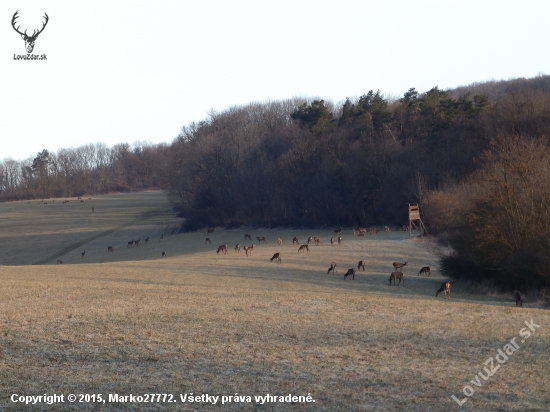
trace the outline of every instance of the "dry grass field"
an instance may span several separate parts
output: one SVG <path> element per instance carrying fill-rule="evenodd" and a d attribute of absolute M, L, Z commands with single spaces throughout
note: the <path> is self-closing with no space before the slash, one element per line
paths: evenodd
<path fill-rule="evenodd" d="M 228 410 L 263 411 L 310 410 L 329 411 L 546 411 L 550 409 L 550 313 L 535 301 L 526 299 L 523 308 L 516 308 L 511 296 L 487 295 L 453 284 L 450 301 L 434 294 L 443 281 L 428 240 L 410 239 L 402 231 L 355 238 L 350 230 L 343 230 L 343 244 L 330 245 L 331 230 L 219 230 L 177 234 L 178 222 L 161 192 L 97 196 L 84 202 L 19 202 L 0 204 L 0 407 L 7 410 Z M 102 394 L 106 403 L 81 402 L 30 406 L 10 401 L 11 396 L 55 394 Z M 174 403 L 109 403 L 108 394 L 139 395 L 150 393 L 174 394 Z M 478 377 L 498 354 L 513 337 L 519 348 L 511 354 L 487 380 Z M 278 402 L 260 404 L 254 395 L 311 395 L 315 402 L 294 403 Z M 403 269 L 405 283 L 399 286 L 388 285 L 393 261 L 409 262 Z M 180 394 L 220 396 L 216 405 L 180 402 Z M 304 244 L 309 236 L 320 236 L 320 246 L 310 245 L 310 253 L 298 253 L 298 247 L 291 244 L 294 235 Z M 366 261 L 365 271 L 358 271 L 354 280 L 342 278 L 346 270 L 356 266 L 359 260 Z M 256 244 L 250 257 L 234 251 L 235 244 Z M 221 396 L 251 396 L 251 402 L 228 402 L 221 406 Z M 475 392 L 461 407 L 451 398 L 464 399 L 463 389 L 467 384 Z M 531 320 L 538 325 L 527 339 L 519 333 Z M 432 278 L 416 276 L 420 267 L 432 265 Z M 326 274 L 331 261 L 338 263 L 338 274 Z M 282 263 L 269 262 L 275 251 L 282 253 Z M 227 255 L 215 252 L 222 243 L 230 246 Z M 141 238 L 140 246 L 127 247 L 128 240 Z M 266 236 L 266 243 L 259 244 L 255 236 Z M 249 232 L 254 240 L 245 242 L 244 233 Z"/>

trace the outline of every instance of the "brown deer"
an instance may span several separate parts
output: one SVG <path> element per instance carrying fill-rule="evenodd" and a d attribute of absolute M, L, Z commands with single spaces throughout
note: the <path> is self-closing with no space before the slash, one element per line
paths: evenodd
<path fill-rule="evenodd" d="M 114 252 L 114 248 L 112 246 L 108 246 L 107 250 L 109 250 L 107 251 L 113 253 Z"/>
<path fill-rule="evenodd" d="M 344 276 L 344 280 L 345 280 L 347 276 L 352 276 L 353 281 L 354 280 L 356 271 L 354 268 L 352 268 L 347 271 L 347 272 Z"/>
<path fill-rule="evenodd" d="M 161 236 L 159 238 L 159 243 L 162 239 L 163 241 L 163 234 L 161 234 Z"/>
<path fill-rule="evenodd" d="M 341 244 L 342 242 L 342 238 L 340 235 L 338 238 L 338 244 Z"/>
<path fill-rule="evenodd" d="M 331 265 L 328 270 L 327 273 L 328 275 L 332 270 L 334 276 L 335 273 L 337 273 L 337 264 L 334 262 L 332 262 Z"/>
<path fill-rule="evenodd" d="M 390 285 L 392 284 L 392 279 L 394 283 L 395 286 L 396 284 L 396 279 L 399 279 L 399 286 L 403 280 L 403 285 L 404 283 L 403 273 L 401 272 L 392 272 L 389 279 Z"/>
<path fill-rule="evenodd" d="M 358 228 L 359 234 L 359 235 L 363 234 L 363 235 L 368 232 L 367 228 Z"/>
<path fill-rule="evenodd" d="M 314 238 L 310 236 L 309 238 L 308 236 L 307 244 L 309 245 L 313 239 Z"/>
<path fill-rule="evenodd" d="M 214 232 L 214 228 L 210 228 L 212 229 L 207 229 L 207 234 L 213 233 Z"/>
<path fill-rule="evenodd" d="M 283 245 L 282 244 L 283 240 L 282 242 L 282 237 L 279 236 L 277 239 L 279 245 Z"/>
<path fill-rule="evenodd" d="M 140 239 L 136 240 L 135 239 L 134 243 L 136 246 L 137 248 L 139 245 Z"/>
<path fill-rule="evenodd" d="M 244 236 L 245 240 L 251 240 L 251 235 L 248 233 L 244 233 Z"/>
<path fill-rule="evenodd" d="M 62 264 L 63 263 L 62 260 L 57 260 L 57 264 Z"/>
<path fill-rule="evenodd" d="M 342 228 L 337 228 L 339 229 L 334 229 L 333 233 L 336 235 L 337 235 L 341 234 Z"/>
<path fill-rule="evenodd" d="M 431 275 L 431 267 L 429 266 L 425 266 L 427 267 L 422 267 L 418 273 L 418 277 L 419 276 L 422 274 L 427 273 L 427 276 L 430 277 Z"/>
<path fill-rule="evenodd" d="M 408 262 L 401 263 L 399 262 L 393 262 L 393 264 L 394 270 L 401 269 L 401 271 L 403 267 L 407 265 Z"/>
<path fill-rule="evenodd" d="M 132 238 L 132 240 L 127 242 L 127 247 L 132 247 L 134 242 L 134 241 Z"/>
<path fill-rule="evenodd" d="M 333 245 L 335 240 L 335 238 L 333 237 L 331 237 L 331 245 Z"/>
<path fill-rule="evenodd" d="M 270 260 L 271 261 L 276 260 L 276 263 L 281 263 L 281 253 L 278 252 L 274 254 Z"/>
<path fill-rule="evenodd" d="M 145 244 L 147 244 L 149 240 L 149 238 L 148 236 L 145 240 Z"/>
<path fill-rule="evenodd" d="M 263 241 L 265 244 L 265 240 L 266 240 L 264 236 L 258 236 L 256 237 L 259 243 L 261 243 Z"/>
<path fill-rule="evenodd" d="M 450 298 L 450 289 L 451 283 L 447 281 L 448 282 L 443 282 L 441 286 L 436 292 L 436 299 L 440 293 L 444 293 L 446 299 Z"/>
<path fill-rule="evenodd" d="M 514 290 L 513 293 L 514 298 L 516 302 L 516 307 L 522 307 L 523 303 L 522 295 L 521 294 L 518 290 Z"/>
<path fill-rule="evenodd" d="M 238 244 L 236 244 L 234 250 L 235 248 L 235 252 L 239 252 L 240 254 L 241 250 L 240 245 Z"/>
<path fill-rule="evenodd" d="M 221 250 L 224 254 L 227 254 L 228 249 L 228 245 L 220 245 L 217 250 L 217 253 L 218 255 Z"/>
<path fill-rule="evenodd" d="M 377 234 L 379 233 L 379 229 L 375 227 L 371 228 L 371 233 L 373 234 Z"/>
<path fill-rule="evenodd" d="M 356 236 L 358 236 L 360 232 L 358 228 L 355 228 L 353 231 L 353 235 Z"/>
<path fill-rule="evenodd" d="M 298 238 L 295 236 L 293 238 L 293 245 L 298 244 L 299 242 Z"/>
<path fill-rule="evenodd" d="M 309 252 L 309 246 L 306 244 L 302 245 L 301 245 L 298 250 L 298 252 L 300 252 L 304 250 L 308 250 L 306 251 Z"/>
<path fill-rule="evenodd" d="M 206 243 L 211 244 L 211 239 L 207 237 L 205 241 L 205 245 Z"/>
<path fill-rule="evenodd" d="M 163 257 L 161 258 L 167 257 L 167 255 L 165 251 L 163 251 L 161 255 Z"/>
<path fill-rule="evenodd" d="M 360 261 L 359 261 L 357 266 L 357 270 L 362 269 L 364 272 L 365 270 L 365 264 L 366 262 L 362 260 Z"/>
<path fill-rule="evenodd" d="M 391 228 L 389 226 L 385 226 L 385 231 L 387 232 L 391 232 Z"/>
<path fill-rule="evenodd" d="M 315 235 L 314 240 L 315 245 L 319 245 L 320 241 L 319 237 L 317 235 L 316 237 Z"/>
<path fill-rule="evenodd" d="M 82 259 L 85 255 L 85 251 L 81 252 L 81 257 Z"/>
<path fill-rule="evenodd" d="M 244 249 L 245 251 L 247 256 L 248 256 L 250 252 L 250 256 L 252 253 L 253 247 L 254 249 L 254 244 L 250 245 L 252 246 L 246 246 L 245 244 Z"/>

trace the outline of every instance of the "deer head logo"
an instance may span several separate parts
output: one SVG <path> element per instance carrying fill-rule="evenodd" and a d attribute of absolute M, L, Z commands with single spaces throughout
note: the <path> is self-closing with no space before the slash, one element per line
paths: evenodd
<path fill-rule="evenodd" d="M 47 24 L 49 19 L 48 15 L 44 12 L 45 23 L 44 21 L 43 26 L 38 32 L 34 30 L 32 35 L 30 36 L 27 35 L 27 30 L 23 33 L 18 29 L 21 26 L 15 27 L 16 20 L 19 16 L 18 15 L 18 11 L 16 11 L 12 19 L 12 26 L 17 33 L 19 33 L 25 42 L 25 46 L 28 53 L 32 53 L 36 39 L 41 32 L 43 31 Z"/>

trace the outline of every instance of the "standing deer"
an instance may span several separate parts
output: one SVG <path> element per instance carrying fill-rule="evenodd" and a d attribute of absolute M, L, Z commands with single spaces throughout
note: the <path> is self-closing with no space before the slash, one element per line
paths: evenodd
<path fill-rule="evenodd" d="M 450 298 L 450 286 L 451 286 L 450 282 L 446 281 L 448 282 L 443 282 L 441 286 L 436 292 L 436 298 L 437 298 L 439 294 L 443 292 L 445 296 L 445 300 L 446 299 Z"/>
<path fill-rule="evenodd" d="M 163 234 L 161 234 L 161 236 L 159 238 L 159 243 L 162 239 L 163 241 Z"/>
<path fill-rule="evenodd" d="M 418 277 L 419 276 L 422 274 L 427 273 L 427 276 L 430 277 L 431 275 L 431 267 L 429 266 L 425 266 L 427 267 L 422 267 L 418 273 Z"/>
<path fill-rule="evenodd" d="M 282 244 L 283 240 L 282 242 L 282 237 L 279 236 L 277 239 L 279 245 L 283 245 Z"/>
<path fill-rule="evenodd" d="M 399 279 L 399 286 L 403 280 L 403 285 L 404 283 L 403 273 L 401 272 L 392 272 L 389 279 L 390 286 L 392 283 L 392 279 L 394 283 L 395 286 L 396 284 L 396 279 Z"/>
<path fill-rule="evenodd" d="M 301 245 L 298 250 L 298 252 L 300 252 L 304 250 L 308 250 L 306 251 L 309 252 L 309 248 L 307 244 L 303 244 L 305 245 Z"/>
<path fill-rule="evenodd" d="M 107 250 L 109 250 L 107 251 L 113 253 L 114 252 L 114 248 L 112 246 L 108 246 Z"/>
<path fill-rule="evenodd" d="M 276 263 L 281 263 L 281 253 L 277 252 L 279 253 L 275 253 L 270 260 L 271 261 L 276 260 Z"/>
<path fill-rule="evenodd" d="M 63 263 L 62 260 L 57 260 L 57 264 L 62 264 Z"/>
<path fill-rule="evenodd" d="M 317 236 L 315 236 L 314 239 L 315 245 L 319 245 L 320 241 L 319 237 Z"/>
<path fill-rule="evenodd" d="M 136 240 L 135 239 L 134 243 L 136 246 L 137 248 L 139 245 L 140 239 Z"/>
<path fill-rule="evenodd" d="M 147 244 L 149 240 L 149 238 L 148 236 L 145 240 L 145 244 Z"/>
<path fill-rule="evenodd" d="M 132 247 L 134 242 L 134 241 L 132 238 L 132 240 L 127 242 L 127 247 Z"/>
<path fill-rule="evenodd" d="M 363 235 L 368 232 L 367 228 L 359 228 L 358 231 L 359 231 L 359 235 Z"/>
<path fill-rule="evenodd" d="M 206 243 L 211 244 L 211 239 L 207 237 L 205 241 L 205 245 Z"/>
<path fill-rule="evenodd" d="M 295 236 L 293 238 L 293 245 L 298 244 L 299 242 L 298 238 Z"/>
<path fill-rule="evenodd" d="M 235 252 L 239 252 L 240 254 L 241 250 L 240 245 L 238 244 L 236 244 L 234 250 L 235 248 Z"/>
<path fill-rule="evenodd" d="M 258 236 L 256 237 L 259 243 L 261 243 L 263 241 L 265 244 L 265 237 L 263 236 Z"/>
<path fill-rule="evenodd" d="M 340 235 L 338 238 L 338 244 L 341 244 L 342 242 L 342 238 Z"/>
<path fill-rule="evenodd" d="M 516 307 L 522 307 L 523 303 L 522 295 L 521 294 L 518 290 L 514 290 L 513 293 L 514 298 L 516 302 Z"/>
<path fill-rule="evenodd" d="M 81 252 L 81 257 L 82 259 L 85 255 L 85 251 Z"/>
<path fill-rule="evenodd" d="M 213 233 L 214 232 L 214 228 L 210 228 L 212 229 L 207 229 L 207 234 Z"/>
<path fill-rule="evenodd" d="M 364 272 L 365 270 L 365 264 L 366 262 L 362 260 L 360 261 L 359 261 L 357 266 L 357 270 L 362 269 Z"/>
<path fill-rule="evenodd" d="M 167 257 L 167 255 L 165 251 L 163 251 L 161 255 L 163 257 L 161 258 Z"/>
<path fill-rule="evenodd" d="M 338 235 L 341 234 L 342 229 L 341 228 L 337 228 L 339 229 L 336 229 L 333 231 L 334 235 Z"/>
<path fill-rule="evenodd" d="M 372 228 L 371 229 L 371 233 L 373 234 L 377 234 L 379 233 L 379 229 L 374 227 Z"/>
<path fill-rule="evenodd" d="M 246 246 L 245 244 L 244 249 L 245 251 L 247 256 L 248 256 L 250 252 L 250 256 L 252 253 L 253 247 L 254 249 L 254 244 L 250 245 L 252 246 Z"/>
<path fill-rule="evenodd" d="M 313 239 L 314 238 L 310 236 L 309 238 L 308 236 L 307 244 L 309 245 Z"/>
<path fill-rule="evenodd" d="M 218 255 L 221 250 L 224 254 L 227 254 L 228 249 L 228 245 L 220 245 L 217 250 L 217 253 Z"/>
<path fill-rule="evenodd" d="M 347 271 L 347 272 L 344 276 L 344 280 L 345 280 L 347 276 L 352 276 L 353 281 L 355 276 L 356 270 L 353 268 L 352 268 Z"/>
<path fill-rule="evenodd" d="M 391 232 L 391 228 L 389 226 L 385 226 L 385 231 L 387 232 Z"/>
<path fill-rule="evenodd" d="M 248 233 L 244 233 L 244 236 L 245 240 L 251 240 L 251 235 Z"/>
<path fill-rule="evenodd" d="M 331 237 L 331 245 L 333 245 L 335 240 L 335 238 L 333 237 Z"/>
<path fill-rule="evenodd" d="M 334 262 L 332 262 L 330 267 L 328 269 L 327 274 L 329 274 L 332 270 L 333 274 L 334 275 L 337 271 L 337 264 Z"/>
<path fill-rule="evenodd" d="M 407 265 L 408 262 L 403 263 L 397 262 L 393 262 L 393 266 L 396 271 L 400 268 L 402 270 L 403 267 Z"/>

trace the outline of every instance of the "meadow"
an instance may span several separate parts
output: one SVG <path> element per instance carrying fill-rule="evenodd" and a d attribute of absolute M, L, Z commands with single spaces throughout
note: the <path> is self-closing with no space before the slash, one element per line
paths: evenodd
<path fill-rule="evenodd" d="M 278 229 L 238 229 L 179 233 L 180 220 L 172 212 L 163 192 L 148 192 L 73 199 L 0 203 L 0 406 L 9 410 L 221 410 L 272 411 L 301 410 L 336 411 L 545 411 L 550 409 L 550 313 L 534 298 L 525 299 L 524 308 L 516 308 L 511 295 L 485 294 L 464 285 L 452 284 L 450 300 L 434 294 L 444 280 L 438 270 L 438 257 L 430 238 L 409 238 L 407 233 L 396 231 L 358 237 L 349 228 L 342 230 L 342 244 L 330 245 L 332 230 Z M 102 394 L 104 402 L 91 401 L 30 406 L 10 401 L 13 396 L 56 394 Z M 172 394 L 177 402 L 109 402 L 109 395 Z M 253 398 L 268 395 L 310 395 L 315 402 L 264 402 Z M 406 262 L 404 284 L 390 287 L 388 280 L 394 261 Z M 180 394 L 220 396 L 216 404 L 181 403 Z M 309 236 L 320 236 L 320 246 L 310 245 L 310 253 L 300 253 L 292 241 L 294 235 L 304 244 Z M 359 259 L 366 262 L 365 271 L 358 271 L 354 280 L 342 278 L 346 270 L 357 266 Z M 233 250 L 235 244 L 255 244 L 251 257 Z M 420 267 L 432 266 L 432 277 L 417 276 Z M 222 404 L 221 395 L 247 397 Z M 338 274 L 326 274 L 332 261 L 338 263 Z M 275 252 L 281 252 L 282 264 L 269 261 Z M 227 254 L 215 252 L 222 243 L 230 246 Z M 513 338 L 518 347 L 513 352 L 506 346 Z M 139 246 L 128 247 L 130 239 L 141 239 Z M 508 360 L 496 355 L 509 349 Z M 266 236 L 266 242 L 259 244 L 255 236 Z M 247 231 L 252 235 L 252 241 L 243 239 Z"/>

